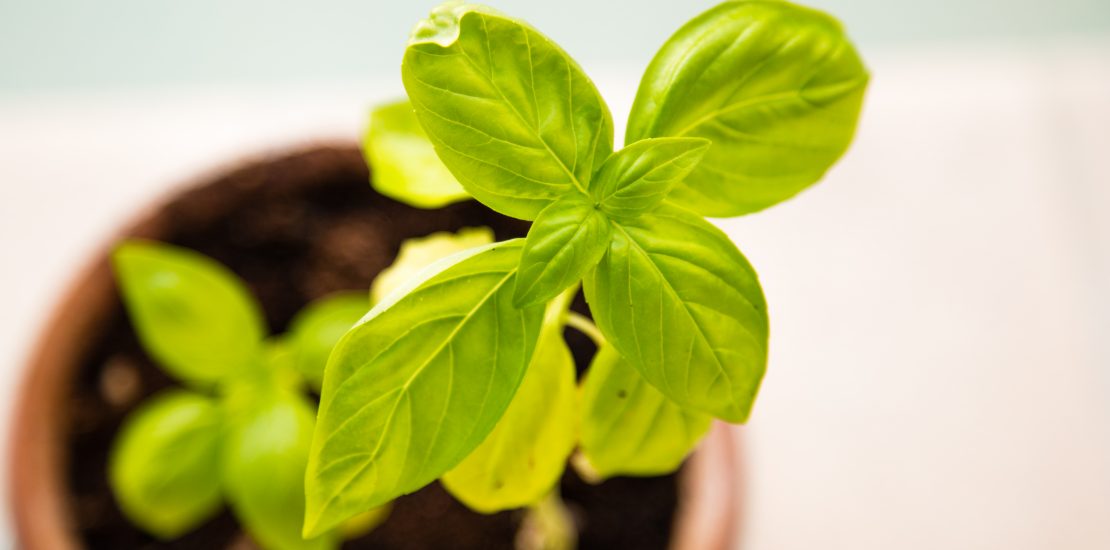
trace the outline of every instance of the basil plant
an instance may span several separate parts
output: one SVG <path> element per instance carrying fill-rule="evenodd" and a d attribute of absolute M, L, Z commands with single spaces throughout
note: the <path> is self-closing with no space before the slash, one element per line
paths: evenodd
<path fill-rule="evenodd" d="M 768 312 L 756 272 L 729 238 L 704 218 L 746 215 L 784 201 L 819 180 L 850 145 L 869 75 L 836 19 L 820 12 L 781 1 L 728 1 L 692 19 L 666 42 L 645 71 L 628 119 L 624 147 L 615 147 L 613 116 L 594 84 L 571 57 L 535 27 L 486 7 L 449 2 L 416 25 L 404 55 L 401 74 L 409 100 L 375 111 L 365 145 L 380 190 L 418 206 L 439 206 L 468 195 L 501 214 L 532 222 L 527 237 L 470 248 L 409 275 L 337 343 L 324 372 L 320 408 L 307 461 L 305 535 L 317 537 L 355 516 L 440 479 L 455 497 L 480 513 L 522 507 L 544 510 L 572 453 L 581 472 L 594 481 L 617 475 L 655 475 L 675 471 L 716 419 L 736 424 L 747 421 L 768 361 Z M 600 349 L 579 385 L 562 332 L 566 325 L 595 337 Z M 569 311 L 569 302 L 581 287 L 593 320 Z"/>

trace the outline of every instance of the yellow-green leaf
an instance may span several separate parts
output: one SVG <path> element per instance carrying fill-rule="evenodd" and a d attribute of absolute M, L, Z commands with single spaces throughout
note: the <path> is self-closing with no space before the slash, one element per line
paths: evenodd
<path fill-rule="evenodd" d="M 185 381 L 207 384 L 238 375 L 257 365 L 266 331 L 260 309 L 242 282 L 226 268 L 208 257 L 183 248 L 146 241 L 127 241 L 113 252 L 113 261 L 117 278 L 126 307 L 145 350 L 168 372 Z"/>
<path fill-rule="evenodd" d="M 301 527 L 305 510 L 304 476 L 312 434 L 315 413 L 311 404 L 296 393 L 265 389 L 251 392 L 232 424 L 223 453 L 223 476 L 229 500 L 236 515 L 253 539 L 268 550 L 320 550 L 338 547 L 335 533 L 327 533 L 309 540 L 302 538 Z"/>
<path fill-rule="evenodd" d="M 319 416 L 306 476 L 307 504 L 305 532 L 311 535 L 326 531 L 352 516 L 420 488 L 455 466 L 486 438 L 509 405 L 529 363 L 538 338 L 544 308 L 513 308 L 511 294 L 522 243 L 519 239 L 459 253 L 427 268 L 428 279 L 417 275 L 408 289 L 399 289 L 373 308 L 366 318 L 339 341 L 325 373 Z"/>
<path fill-rule="evenodd" d="M 484 7 L 450 2 L 435 9 L 413 32 L 402 65 L 402 79 L 417 116 L 444 163 L 472 196 L 496 211 L 521 219 L 533 219 L 549 203 L 568 192 L 585 193 L 594 172 L 612 151 L 613 127 L 610 112 L 597 90 L 579 66 L 559 46 L 527 24 Z"/>
<path fill-rule="evenodd" d="M 584 274 L 595 266 L 607 248 L 611 232 L 609 219 L 584 195 L 572 194 L 553 202 L 540 213 L 529 230 L 522 254 L 521 263 L 513 297 L 515 306 L 524 306 L 547 302 L 569 287 L 578 283 Z"/>
<path fill-rule="evenodd" d="M 121 509 L 130 521 L 159 538 L 172 539 L 190 531 L 215 514 L 221 506 L 219 458 L 222 418 L 219 408 L 210 398 L 188 391 L 173 390 L 156 395 L 129 415 L 113 443 L 109 464 L 109 481 Z"/>
<path fill-rule="evenodd" d="M 610 156 L 601 167 L 593 182 L 590 192 L 601 210 L 607 214 L 618 217 L 632 217 L 649 210 L 661 203 L 675 185 L 679 184 L 695 167 L 705 153 L 710 143 L 702 138 L 649 138 L 631 144 Z"/>
<path fill-rule="evenodd" d="M 341 337 L 361 319 L 369 310 L 370 304 L 364 292 L 343 292 L 324 297 L 311 303 L 299 312 L 292 321 L 287 339 L 291 350 L 294 368 L 315 388 L 319 389 L 322 383 L 324 370 L 332 350 Z"/>
<path fill-rule="evenodd" d="M 461 228 L 457 233 L 439 232 L 422 237 L 406 239 L 401 245 L 399 252 L 392 265 L 381 272 L 374 280 L 371 287 L 371 301 L 375 304 L 381 301 L 394 290 L 403 286 L 415 276 L 430 265 L 443 258 L 462 251 L 490 244 L 494 241 L 493 231 L 487 227 Z"/>
<path fill-rule="evenodd" d="M 709 429 L 713 417 L 706 414 L 683 409 L 668 399 L 647 381 L 610 346 L 606 345 L 600 349 L 592 362 L 582 386 L 582 405 L 581 450 L 591 469 L 590 473 L 601 478 L 623 475 L 642 476 L 662 475 L 675 471 Z"/>
<path fill-rule="evenodd" d="M 766 367 L 768 336 L 768 321 L 765 301 L 755 271 L 728 237 L 704 219 L 685 210 L 664 203 L 654 211 L 615 224 L 611 245 L 593 273 L 584 279 L 583 288 L 596 323 L 609 342 L 658 390 L 684 408 L 705 412 L 730 422 L 744 422 L 748 417 Z"/>
<path fill-rule="evenodd" d="M 520 386 L 509 407 L 488 437 L 460 464 L 443 476 L 442 481 L 448 491 L 473 510 L 488 513 L 527 506 L 538 502 L 553 489 L 561 477 L 576 440 L 576 409 L 575 364 L 562 335 L 562 324 L 558 321 L 563 305 L 557 301 L 551 307 L 530 365 Z"/>
<path fill-rule="evenodd" d="M 377 107 L 372 112 L 363 143 L 364 154 L 371 171 L 371 183 L 376 190 L 384 195 L 420 208 L 437 208 L 468 198 L 468 194 L 437 156 L 433 146 L 416 118 L 411 105 L 406 99 Z"/>
<path fill-rule="evenodd" d="M 847 149 L 855 131 L 868 78 L 865 66 L 837 20 L 824 13 L 787 2 L 773 1 L 728 1 L 715 6 L 680 28 L 662 47 L 645 72 L 629 117 L 626 144 L 650 137 L 702 137 L 713 143 L 694 171 L 672 193 L 670 199 L 705 216 L 733 216 L 757 211 L 787 199 L 817 181 Z"/>

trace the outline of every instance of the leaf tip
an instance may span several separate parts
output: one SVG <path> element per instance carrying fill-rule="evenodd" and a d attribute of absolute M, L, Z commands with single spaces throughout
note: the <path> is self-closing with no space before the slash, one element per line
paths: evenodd
<path fill-rule="evenodd" d="M 475 12 L 494 13 L 492 9 L 478 5 L 465 3 L 460 0 L 452 0 L 439 5 L 431 11 L 428 17 L 417 23 L 410 35 L 409 45 L 433 43 L 445 48 L 450 47 L 459 37 L 462 18 L 467 14 Z"/>
<path fill-rule="evenodd" d="M 131 264 L 142 255 L 144 251 L 152 250 L 155 244 L 150 241 L 139 239 L 126 239 L 115 244 L 110 253 L 110 257 L 112 265 L 117 272 L 123 268 Z"/>
<path fill-rule="evenodd" d="M 518 279 L 512 297 L 512 304 L 515 309 L 523 309 L 540 304 L 545 301 L 543 296 L 531 290 L 535 287 L 527 288 Z"/>
<path fill-rule="evenodd" d="M 750 402 L 750 404 L 731 407 L 727 411 L 722 411 L 718 418 L 728 423 L 737 425 L 746 424 L 750 416 L 752 407 Z"/>
<path fill-rule="evenodd" d="M 301 533 L 302 537 L 306 540 L 320 536 L 329 530 L 333 526 L 330 522 L 325 524 L 323 510 L 317 505 L 313 505 L 312 500 L 308 499 L 306 503 L 305 517 Z"/>

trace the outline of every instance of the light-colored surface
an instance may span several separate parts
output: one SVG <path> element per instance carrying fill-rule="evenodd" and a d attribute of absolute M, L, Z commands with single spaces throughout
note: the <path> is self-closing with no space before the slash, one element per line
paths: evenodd
<path fill-rule="evenodd" d="M 1024 58 L 999 51 L 903 58 L 879 65 L 854 151 L 823 185 L 772 212 L 726 224 L 763 279 L 772 317 L 771 366 L 749 432 L 751 466 L 750 549 L 1110 549 L 1110 302 L 1110 73 L 1110 50 L 1100 55 L 1045 54 Z"/>
<path fill-rule="evenodd" d="M 237 83 L 273 86 L 308 81 L 330 81 L 394 73 L 409 29 L 441 0 L 317 0 L 312 2 L 283 0 L 195 0 L 172 2 L 141 0 L 0 0 L 0 91 L 33 93 L 46 90 L 94 90 Z M 929 43 L 938 40 L 1001 40 L 1026 43 L 1063 36 L 1096 35 L 1110 31 L 1110 1 L 1097 0 L 806 0 L 800 2 L 838 15 L 865 52 L 894 45 Z M 486 0 L 489 5 L 536 24 L 583 63 L 628 64 L 641 67 L 677 26 L 720 0 Z"/>
<path fill-rule="evenodd" d="M 772 314 L 772 354 L 769 374 L 751 424 L 744 428 L 750 464 L 746 549 L 1110 549 L 1110 321 L 1110 44 L 1088 44 L 1030 52 L 961 49 L 871 57 L 875 77 L 857 144 L 825 182 L 790 203 L 725 225 L 762 275 Z M 0 360 L 0 403 L 10 406 L 20 363 L 49 305 L 86 254 L 142 203 L 170 186 L 247 153 L 319 137 L 354 137 L 367 105 L 401 89 L 392 81 L 310 89 L 185 90 L 165 95 L 50 97 L 0 102 Z M 599 82 L 619 119 L 629 106 L 635 80 L 610 70 Z"/>

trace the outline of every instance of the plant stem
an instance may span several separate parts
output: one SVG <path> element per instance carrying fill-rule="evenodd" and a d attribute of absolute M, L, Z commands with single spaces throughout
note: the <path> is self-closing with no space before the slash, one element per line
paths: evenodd
<path fill-rule="evenodd" d="M 572 311 L 568 311 L 566 317 L 566 325 L 586 335 L 599 347 L 603 346 L 606 342 L 604 337 L 592 320 L 587 317 Z"/>
<path fill-rule="evenodd" d="M 515 544 L 516 550 L 573 550 L 577 545 L 577 530 L 572 517 L 558 494 L 558 488 L 555 488 L 545 497 L 527 508 L 526 515 L 516 536 Z"/>
<path fill-rule="evenodd" d="M 549 302 L 545 311 L 545 315 L 544 324 L 556 325 L 561 327 L 565 320 L 566 315 L 570 314 L 570 307 L 578 290 L 577 283 L 554 298 Z"/>

